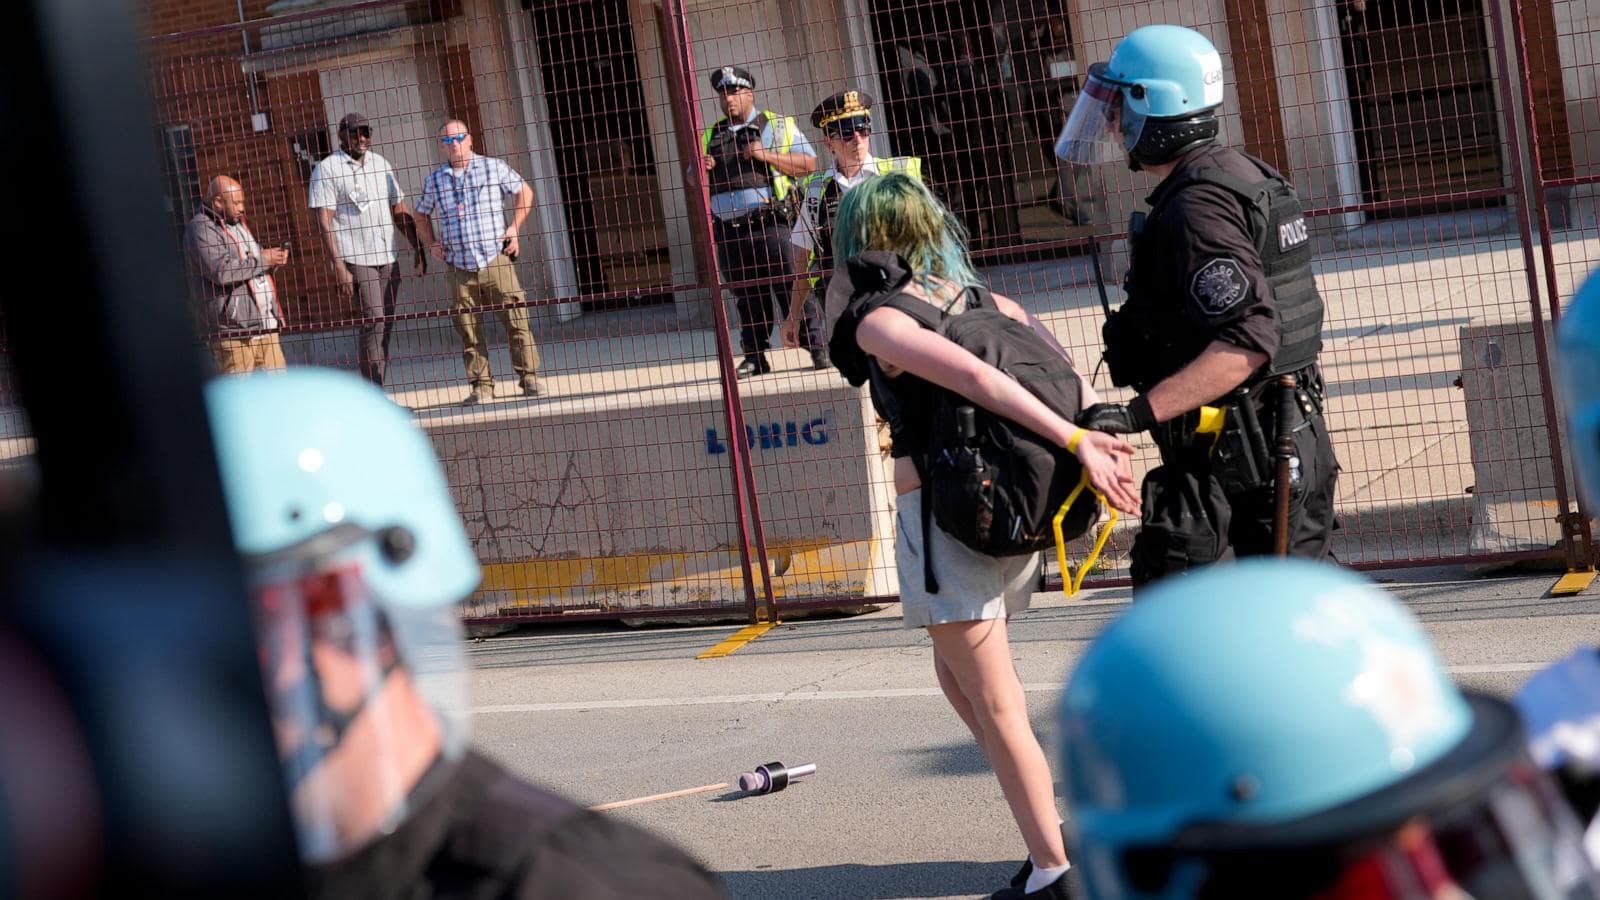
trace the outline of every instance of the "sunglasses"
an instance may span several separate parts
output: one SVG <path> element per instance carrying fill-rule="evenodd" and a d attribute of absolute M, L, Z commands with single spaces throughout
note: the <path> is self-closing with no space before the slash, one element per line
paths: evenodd
<path fill-rule="evenodd" d="M 460 134 L 443 136 L 439 138 L 441 144 L 448 146 L 461 143 L 470 136 L 465 133 Z"/>
<path fill-rule="evenodd" d="M 871 124 L 859 124 L 830 127 L 826 133 L 841 140 L 850 140 L 859 135 L 864 138 L 869 137 L 872 132 Z"/>
<path fill-rule="evenodd" d="M 352 130 L 342 130 L 342 134 L 352 138 L 357 137 L 371 138 L 372 134 L 371 128 L 367 126 L 361 126 Z"/>

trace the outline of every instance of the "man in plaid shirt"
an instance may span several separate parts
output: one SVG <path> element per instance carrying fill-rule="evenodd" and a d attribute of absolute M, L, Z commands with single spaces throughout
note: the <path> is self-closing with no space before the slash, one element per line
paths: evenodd
<path fill-rule="evenodd" d="M 531 187 L 503 160 L 474 154 L 471 136 L 464 122 L 452 119 L 441 128 L 439 140 L 447 161 L 427 177 L 416 211 L 416 220 L 421 239 L 432 254 L 448 264 L 447 274 L 452 285 L 456 327 L 463 344 L 463 357 L 471 388 L 462 405 L 472 406 L 491 401 L 495 393 L 489 362 L 479 340 L 477 306 L 522 303 L 524 295 L 513 266 L 519 251 L 519 230 L 531 211 L 534 197 Z M 508 334 L 513 367 L 523 394 L 530 397 L 539 395 L 538 352 L 530 332 L 526 306 L 496 310 Z M 504 196 L 516 197 L 510 225 L 505 224 Z"/>

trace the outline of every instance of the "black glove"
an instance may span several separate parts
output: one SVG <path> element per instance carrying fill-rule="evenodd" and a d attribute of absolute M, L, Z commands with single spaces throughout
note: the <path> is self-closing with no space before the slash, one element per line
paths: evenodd
<path fill-rule="evenodd" d="M 1129 404 L 1096 403 L 1080 413 L 1075 422 L 1079 427 L 1114 434 L 1131 434 L 1146 431 L 1158 424 L 1146 395 L 1138 395 Z"/>

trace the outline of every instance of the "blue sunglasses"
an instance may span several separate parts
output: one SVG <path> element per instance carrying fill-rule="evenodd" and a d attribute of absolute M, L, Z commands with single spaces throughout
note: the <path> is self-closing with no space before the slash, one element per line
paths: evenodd
<path fill-rule="evenodd" d="M 458 144 L 466 140 L 469 135 L 465 133 L 461 133 L 463 134 L 442 136 L 439 139 L 441 144 L 448 145 Z"/>

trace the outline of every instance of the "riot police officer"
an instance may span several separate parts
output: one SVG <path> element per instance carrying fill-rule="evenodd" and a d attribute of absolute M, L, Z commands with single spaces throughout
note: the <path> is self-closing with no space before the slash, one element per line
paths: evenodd
<path fill-rule="evenodd" d="M 1105 323 L 1106 359 L 1113 382 L 1139 391 L 1129 404 L 1099 404 L 1085 411 L 1078 424 L 1115 433 L 1152 432 L 1163 462 L 1145 478 L 1142 526 L 1131 550 L 1131 576 L 1136 586 L 1220 558 L 1230 544 L 1238 556 L 1272 552 L 1274 484 L 1270 455 L 1280 416 L 1279 376 L 1296 376 L 1287 428 L 1293 435 L 1287 545 L 1290 556 L 1325 558 L 1334 525 L 1333 499 L 1338 467 L 1323 416 L 1323 385 L 1317 362 L 1324 309 L 1313 275 L 1307 223 L 1293 188 L 1270 164 L 1216 143 L 1224 85 L 1221 58 L 1206 37 L 1188 28 L 1159 24 L 1129 32 L 1106 62 L 1093 64 L 1056 147 L 1067 162 L 1085 164 L 1125 158 L 1131 169 L 1151 172 L 1161 180 L 1148 199 L 1149 214 L 1136 213 L 1130 227 L 1131 261 L 1125 284 L 1128 299 Z M 1204 406 L 1222 411 L 1220 434 L 1199 433 Z"/>
<path fill-rule="evenodd" d="M 788 315 L 781 331 L 785 346 L 827 346 L 818 310 L 827 291 L 827 280 L 822 273 L 833 270 L 832 229 L 843 193 L 869 177 L 897 171 L 922 179 L 922 160 L 915 156 L 901 156 L 879 159 L 870 153 L 869 138 L 873 131 L 872 111 L 873 97 L 859 90 L 837 91 L 821 101 L 811 114 L 811 123 L 822 132 L 825 145 L 834 158 L 829 168 L 804 180 L 800 186 L 800 203 L 790 236 L 794 277 Z M 816 368 L 825 368 L 828 363 L 825 352 Z"/>
<path fill-rule="evenodd" d="M 1251 559 L 1160 583 L 1093 641 L 1070 678 L 1061 705 L 1063 791 L 1069 808 L 1069 850 L 1093 900 L 1215 900 L 1268 897 L 1280 900 L 1434 900 L 1464 898 L 1592 900 L 1600 895 L 1600 879 L 1584 856 L 1582 825 L 1556 785 L 1530 758 L 1522 720 L 1505 700 L 1455 687 L 1422 628 L 1400 603 L 1363 577 L 1337 567 L 1295 559 Z"/>
<path fill-rule="evenodd" d="M 235 541 L 249 575 L 258 649 L 310 896 L 337 898 L 543 898 L 636 896 L 706 898 L 725 896 L 715 878 L 689 856 L 653 836 L 524 783 L 470 747 L 468 671 L 456 605 L 478 585 L 481 572 L 431 446 L 410 415 L 361 378 L 331 370 L 299 367 L 273 376 L 230 376 L 209 384 L 206 397 Z"/>
<path fill-rule="evenodd" d="M 702 163 L 707 174 L 714 238 L 724 277 L 736 281 L 779 278 L 788 273 L 788 198 L 795 178 L 815 172 L 817 157 L 793 118 L 755 108 L 754 78 L 746 69 L 726 65 L 712 72 L 709 79 L 725 115 L 701 133 Z M 786 292 L 781 280 L 765 284 L 732 288 L 737 300 L 743 360 L 736 370 L 736 377 L 744 378 L 772 371 L 764 352 L 770 347 L 772 327 Z M 806 345 L 815 355 L 822 352 L 821 342 Z"/>

